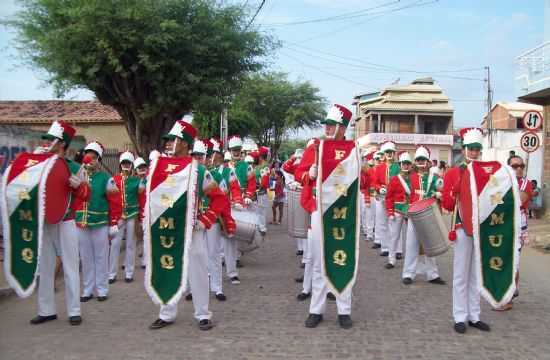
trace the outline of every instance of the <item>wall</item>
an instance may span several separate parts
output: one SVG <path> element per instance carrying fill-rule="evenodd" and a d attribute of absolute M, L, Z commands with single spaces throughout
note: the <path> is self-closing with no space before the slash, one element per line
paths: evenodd
<path fill-rule="evenodd" d="M 515 118 L 510 119 L 510 115 L 507 109 L 499 105 L 498 105 L 492 110 L 492 114 L 493 128 L 496 129 L 516 129 L 516 122 Z"/>
<path fill-rule="evenodd" d="M 542 180 L 543 182 L 543 205 L 546 210 L 546 217 L 550 218 L 550 213 L 548 204 L 550 204 L 550 127 L 550 104 L 543 106 L 544 128 L 544 163 Z M 550 12 L 548 14 L 550 17 Z"/>

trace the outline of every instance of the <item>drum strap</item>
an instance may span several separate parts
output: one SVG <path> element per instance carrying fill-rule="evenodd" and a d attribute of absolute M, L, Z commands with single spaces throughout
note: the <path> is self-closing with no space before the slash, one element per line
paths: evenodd
<path fill-rule="evenodd" d="M 410 196 L 411 192 L 410 188 L 404 179 L 401 174 L 397 175 L 397 176 L 399 180 L 407 195 Z"/>
<path fill-rule="evenodd" d="M 521 177 L 522 184 L 521 182 L 520 191 L 524 192 L 527 186 L 527 181 L 524 176 L 522 179 Z"/>

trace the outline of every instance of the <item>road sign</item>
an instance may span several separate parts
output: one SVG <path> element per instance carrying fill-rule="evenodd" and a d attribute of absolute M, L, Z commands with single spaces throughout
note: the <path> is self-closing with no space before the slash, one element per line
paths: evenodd
<path fill-rule="evenodd" d="M 528 131 L 524 133 L 523 132 L 522 138 L 521 136 L 520 143 L 521 147 L 525 152 L 530 153 L 534 152 L 535 151 L 539 148 L 540 144 L 540 139 L 538 135 L 534 132 L 532 131 Z"/>
<path fill-rule="evenodd" d="M 543 118 L 540 112 L 536 111 L 529 111 L 524 114 L 523 121 L 524 128 L 527 130 L 533 131 L 537 130 L 541 128 L 543 122 Z"/>

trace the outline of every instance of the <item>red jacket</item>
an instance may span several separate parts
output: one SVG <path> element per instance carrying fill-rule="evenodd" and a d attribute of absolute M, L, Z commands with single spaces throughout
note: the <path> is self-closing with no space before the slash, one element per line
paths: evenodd
<path fill-rule="evenodd" d="M 470 189 L 470 183 L 469 176 L 465 176 L 465 168 L 466 164 L 462 164 L 449 169 L 445 174 L 442 192 L 441 206 L 445 209 L 452 212 L 457 208 L 457 214 L 455 214 L 455 227 L 462 227 L 468 236 L 473 236 L 472 209 L 472 195 Z"/>
<path fill-rule="evenodd" d="M 296 158 L 294 157 L 292 157 L 285 161 L 282 166 L 282 170 L 289 174 L 294 175 L 295 173 L 296 167 L 297 169 Z"/>
<path fill-rule="evenodd" d="M 397 212 L 402 213 L 406 212 L 406 209 L 410 203 L 410 198 L 402 184 L 397 175 L 391 178 L 387 187 L 387 192 L 385 198 L 386 210 L 387 216 L 394 216 L 396 211 L 396 205 L 400 205 L 398 207 Z"/>
<path fill-rule="evenodd" d="M 303 154 L 302 159 L 295 170 L 295 181 L 300 182 L 302 186 L 301 199 L 301 206 L 307 211 L 311 213 L 316 210 L 316 205 L 314 193 L 315 184 L 315 180 L 311 180 L 309 176 L 309 169 L 315 162 L 317 157 L 317 153 L 320 141 L 319 139 L 314 139 L 314 143 L 306 148 Z"/>
<path fill-rule="evenodd" d="M 523 202 L 522 201 L 521 208 L 522 210 L 526 210 L 528 207 L 530 201 L 532 200 L 533 196 L 533 190 L 531 181 L 530 181 L 524 177 L 525 178 L 518 178 L 518 185 L 521 193 L 522 192 L 523 192 L 527 194 L 527 196 Z"/>
<path fill-rule="evenodd" d="M 370 177 L 371 177 L 370 173 L 371 173 L 369 168 L 368 168 L 363 167 L 361 171 L 361 175 L 360 188 L 361 192 L 363 195 L 364 200 L 366 204 L 370 204 L 370 186 L 371 181 Z"/>
<path fill-rule="evenodd" d="M 390 179 L 389 168 L 388 163 L 384 162 L 382 162 L 374 167 L 373 174 L 374 175 L 372 183 L 374 188 L 376 192 L 380 192 L 381 188 L 386 187 L 388 186 Z"/>

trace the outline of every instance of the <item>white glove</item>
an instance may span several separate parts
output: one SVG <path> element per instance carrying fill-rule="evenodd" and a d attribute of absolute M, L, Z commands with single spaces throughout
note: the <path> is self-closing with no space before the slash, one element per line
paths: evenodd
<path fill-rule="evenodd" d="M 365 203 L 366 208 L 370 208 L 371 206 L 371 204 L 369 203 Z"/>
<path fill-rule="evenodd" d="M 379 192 L 381 195 L 385 195 L 387 192 L 386 188 L 384 187 L 382 187 Z"/>
<path fill-rule="evenodd" d="M 206 228 L 202 221 L 198 220 L 195 225 L 194 230 L 197 231 L 205 231 L 206 229 Z"/>
<path fill-rule="evenodd" d="M 395 218 L 395 216 L 394 215 L 390 215 L 389 218 L 389 220 L 394 220 Z"/>
<path fill-rule="evenodd" d="M 38 146 L 33 152 L 35 154 L 44 154 L 46 153 L 48 149 L 42 146 Z"/>
<path fill-rule="evenodd" d="M 109 232 L 108 230 L 109 237 L 113 237 L 118 233 L 119 229 L 117 225 L 113 225 L 109 227 Z"/>
<path fill-rule="evenodd" d="M 435 198 L 437 199 L 441 199 L 442 197 L 442 193 L 440 192 L 435 192 Z"/>
<path fill-rule="evenodd" d="M 82 182 L 82 181 L 79 177 L 75 175 L 71 175 L 69 179 L 69 183 L 71 188 L 76 189 L 79 187 Z"/>
<path fill-rule="evenodd" d="M 243 205 L 239 203 L 236 203 L 232 206 L 237 210 L 242 210 L 244 209 Z"/>
<path fill-rule="evenodd" d="M 252 204 L 252 199 L 251 199 L 247 197 L 248 198 L 244 198 L 244 201 L 245 205 L 249 205 Z"/>
<path fill-rule="evenodd" d="M 317 165 L 312 165 L 309 170 L 309 175 L 310 179 L 315 180 L 317 178 L 318 172 Z"/>

